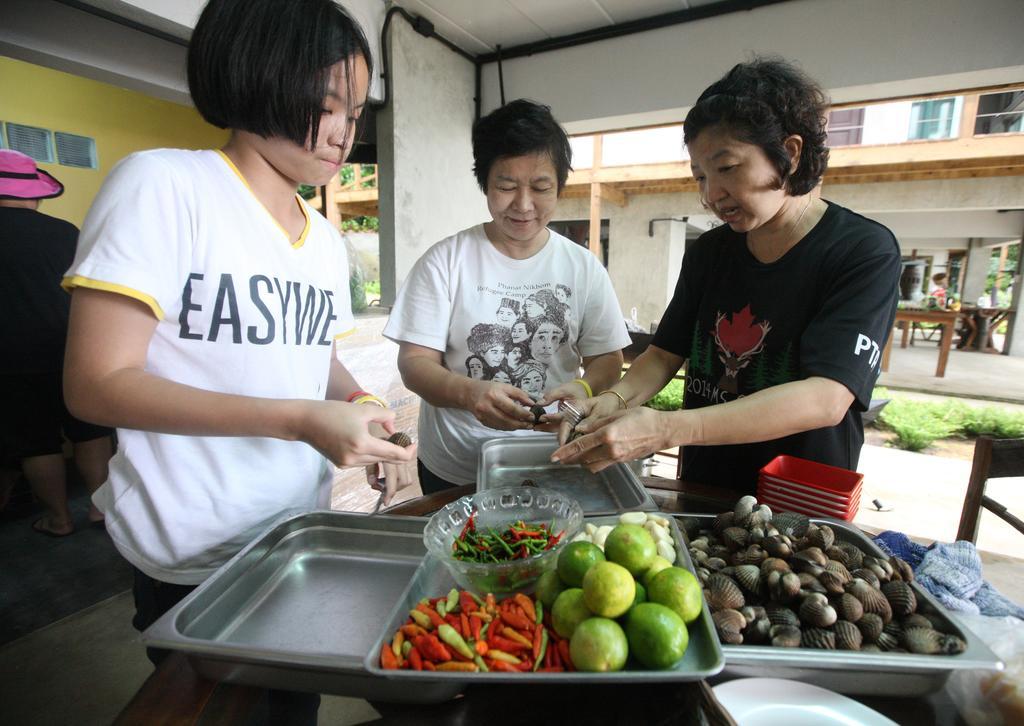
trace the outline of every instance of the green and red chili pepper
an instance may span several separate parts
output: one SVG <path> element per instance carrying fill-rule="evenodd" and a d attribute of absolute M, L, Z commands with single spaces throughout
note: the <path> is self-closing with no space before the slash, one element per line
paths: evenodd
<path fill-rule="evenodd" d="M 458 560 L 485 563 L 494 563 L 529 558 L 540 554 L 556 545 L 564 535 L 564 531 L 553 535 L 551 525 L 543 524 L 527 524 L 520 520 L 513 523 L 502 532 L 498 532 L 491 528 L 484 530 L 476 528 L 475 513 L 470 516 L 459 535 L 453 542 L 452 549 L 453 557 Z"/>

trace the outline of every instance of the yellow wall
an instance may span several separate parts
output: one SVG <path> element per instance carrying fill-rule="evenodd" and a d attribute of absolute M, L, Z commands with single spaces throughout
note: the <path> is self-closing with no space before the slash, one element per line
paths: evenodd
<path fill-rule="evenodd" d="M 98 169 L 81 169 L 54 164 L 38 164 L 67 187 L 63 196 L 43 201 L 41 209 L 47 214 L 65 219 L 80 227 L 86 213 L 105 176 L 117 161 L 137 150 L 162 147 L 187 148 L 209 148 L 219 146 L 226 140 L 227 132 L 206 124 L 194 108 L 162 100 L 100 82 L 0 56 L 0 120 L 86 136 L 95 138 L 98 163 Z"/>

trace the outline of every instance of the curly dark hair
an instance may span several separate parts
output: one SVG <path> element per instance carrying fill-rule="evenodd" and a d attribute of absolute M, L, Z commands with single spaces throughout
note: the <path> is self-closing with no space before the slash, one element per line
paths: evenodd
<path fill-rule="evenodd" d="M 539 153 L 548 154 L 557 173 L 557 190 L 560 194 L 566 183 L 572 160 L 572 151 L 566 132 L 552 116 L 550 107 L 527 99 L 517 99 L 493 111 L 475 122 L 472 131 L 473 169 L 480 188 L 486 194 L 489 171 L 497 159 L 507 157 L 515 157 Z"/>
<path fill-rule="evenodd" d="M 806 195 L 818 185 L 828 165 L 827 124 L 828 97 L 817 83 L 791 63 L 776 57 L 758 57 L 750 62 L 736 65 L 722 78 L 707 88 L 687 115 L 684 124 L 684 143 L 689 144 L 706 128 L 720 124 L 726 125 L 742 141 L 759 146 L 779 173 L 779 186 L 792 196 Z M 787 137 L 794 134 L 802 137 L 803 143 L 797 168 L 790 173 L 791 160 L 783 144 Z"/>

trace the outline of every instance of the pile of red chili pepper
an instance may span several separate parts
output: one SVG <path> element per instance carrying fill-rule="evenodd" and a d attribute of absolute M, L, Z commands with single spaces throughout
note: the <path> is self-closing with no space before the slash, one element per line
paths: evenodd
<path fill-rule="evenodd" d="M 458 537 L 454 539 L 452 546 L 453 557 L 458 560 L 485 563 L 495 563 L 532 557 L 552 548 L 560 541 L 564 533 L 552 534 L 552 526 L 545 524 L 527 524 L 520 520 L 515 522 L 500 533 L 490 528 L 483 530 L 478 529 L 475 522 L 475 511 L 467 521 Z"/>
<path fill-rule="evenodd" d="M 569 641 L 558 636 L 551 625 L 550 614 L 544 612 L 542 603 L 521 593 L 497 602 L 491 593 L 482 600 L 469 592 L 452 589 L 446 597 L 421 600 L 411 612 L 409 620 L 396 631 L 392 640 L 382 644 L 380 659 L 382 668 L 440 671 L 483 672 L 561 672 L 574 670 L 570 657 Z"/>

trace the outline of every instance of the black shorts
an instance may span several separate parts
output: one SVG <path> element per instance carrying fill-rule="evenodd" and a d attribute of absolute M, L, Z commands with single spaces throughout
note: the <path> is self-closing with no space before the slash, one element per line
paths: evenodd
<path fill-rule="evenodd" d="M 16 459 L 61 453 L 65 437 L 74 444 L 112 435 L 113 429 L 84 422 L 72 416 L 65 406 L 62 389 L 62 376 L 60 372 L 24 374 L 0 374 L 0 452 L 10 459 Z"/>

